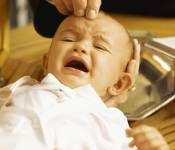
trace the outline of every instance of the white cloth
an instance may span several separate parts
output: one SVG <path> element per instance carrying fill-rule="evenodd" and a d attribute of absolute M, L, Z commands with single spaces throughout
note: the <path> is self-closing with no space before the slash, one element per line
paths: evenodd
<path fill-rule="evenodd" d="M 5 150 L 129 150 L 128 143 L 131 140 L 125 136 L 125 130 L 128 126 L 127 120 L 121 111 L 115 108 L 107 108 L 100 98 L 96 93 L 92 87 L 88 85 L 72 89 L 61 84 L 52 74 L 48 74 L 40 83 L 28 77 L 24 77 L 13 84 L 0 90 L 0 104 L 2 105 L 0 111 L 0 149 Z M 4 92 L 7 99 L 4 99 L 3 94 Z"/>

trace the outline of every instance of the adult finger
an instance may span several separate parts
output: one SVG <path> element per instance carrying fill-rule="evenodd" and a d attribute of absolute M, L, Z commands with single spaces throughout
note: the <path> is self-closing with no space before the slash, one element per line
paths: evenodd
<path fill-rule="evenodd" d="M 69 11 L 66 7 L 63 1 L 64 0 L 53 0 L 53 2 L 55 6 L 60 13 L 64 15 L 68 15 L 69 13 Z"/>
<path fill-rule="evenodd" d="M 135 57 L 132 59 L 136 60 L 136 69 L 139 70 L 140 60 L 140 55 L 141 47 L 139 43 L 138 44 L 138 40 L 135 39 L 133 40 L 134 44 L 134 53 L 133 57 Z"/>
<path fill-rule="evenodd" d="M 132 83 L 132 87 L 135 83 L 135 81 L 138 75 L 140 62 L 140 45 L 136 39 L 133 40 L 134 44 L 134 48 L 133 57 L 128 64 L 126 71 L 127 72 L 131 74 L 132 76 L 133 81 Z"/>
<path fill-rule="evenodd" d="M 69 12 L 70 13 L 72 13 L 74 9 L 73 8 L 73 4 L 72 0 L 63 0 L 63 2 L 65 6 Z"/>
<path fill-rule="evenodd" d="M 147 133 L 152 132 L 150 133 L 154 132 L 158 132 L 156 128 L 150 126 L 144 125 L 140 125 L 135 127 L 131 129 L 130 128 L 130 133 L 132 133 L 132 136 L 142 133 L 145 133 L 143 134 Z"/>
<path fill-rule="evenodd" d="M 133 69 L 135 69 L 135 71 L 135 72 L 139 71 L 137 70 L 136 69 L 138 69 L 140 62 L 140 43 L 139 45 L 138 40 L 135 39 L 133 40 L 134 46 L 133 56 L 130 62 L 128 63 L 127 72 L 132 73 L 132 71 L 134 71 Z"/>
<path fill-rule="evenodd" d="M 136 72 L 139 72 L 137 70 L 139 69 L 136 69 L 136 60 L 132 59 L 133 60 L 130 60 L 127 66 L 126 72 L 130 74 L 131 74 L 132 79 L 132 83 L 130 89 L 128 90 L 132 91 L 135 90 L 134 83 L 135 85 L 136 76 L 137 78 Z"/>
<path fill-rule="evenodd" d="M 139 126 L 138 126 L 134 128 L 130 129 L 132 128 L 127 129 L 126 132 L 126 133 L 128 137 L 132 137 L 136 140 L 137 139 L 145 139 L 143 138 L 138 138 L 142 136 L 146 136 L 146 137 L 151 135 L 153 131 L 155 133 L 154 129 L 155 130 L 157 129 L 153 128 L 152 128 L 145 125 L 141 125 Z"/>
<path fill-rule="evenodd" d="M 132 129 L 130 128 L 126 130 L 126 133 L 128 137 L 133 137 L 133 139 L 129 144 L 130 147 L 136 146 L 140 149 L 138 150 L 168 150 L 168 145 L 156 128 L 150 127 L 151 126 L 142 125 L 137 127 L 136 127 Z"/>
<path fill-rule="evenodd" d="M 84 16 L 85 15 L 85 11 L 87 4 L 87 0 L 72 0 L 73 4 L 74 14 L 77 16 Z"/>
<path fill-rule="evenodd" d="M 97 15 L 99 11 L 101 4 L 101 0 L 87 0 L 86 15 L 86 16 L 88 19 L 92 19 L 96 18 Z"/>
<path fill-rule="evenodd" d="M 134 47 L 135 53 L 134 51 L 133 59 L 139 59 L 140 57 L 140 44 L 139 44 L 137 39 L 133 39 Z"/>

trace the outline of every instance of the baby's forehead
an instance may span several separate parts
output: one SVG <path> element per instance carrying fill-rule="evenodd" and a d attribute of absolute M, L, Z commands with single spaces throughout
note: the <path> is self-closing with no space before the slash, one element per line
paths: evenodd
<path fill-rule="evenodd" d="M 64 31 L 65 30 L 69 30 L 71 29 L 73 31 L 79 32 L 82 34 L 86 34 L 84 33 L 88 32 L 92 35 L 97 34 L 103 34 L 103 36 L 105 36 L 109 38 L 111 38 L 112 42 L 114 40 L 116 41 L 121 39 L 121 37 L 123 41 L 124 40 L 123 38 L 127 36 L 124 27 L 115 20 L 107 16 L 99 14 L 97 18 L 93 20 L 89 20 L 84 17 L 80 17 L 70 16 L 65 19 L 60 25 L 55 35 L 56 36 L 58 36 L 60 32 Z"/>
<path fill-rule="evenodd" d="M 57 39 L 57 37 L 59 38 L 62 32 L 66 30 L 70 30 L 74 32 L 79 33 L 80 36 L 84 36 L 86 34 L 84 33 L 89 33 L 90 36 L 102 36 L 109 40 L 109 41 L 112 45 L 113 48 L 123 49 L 128 47 L 128 41 L 130 41 L 130 39 L 129 35 L 126 30 L 119 22 L 107 15 L 100 12 L 96 19 L 90 20 L 83 17 L 70 16 L 65 19 L 60 25 L 54 37 Z"/>
<path fill-rule="evenodd" d="M 99 15 L 96 19 L 92 20 L 86 19 L 85 17 L 81 17 L 71 16 L 67 17 L 61 24 L 58 29 L 58 31 L 60 31 L 64 30 L 68 28 L 75 29 L 81 29 L 85 31 L 87 31 L 92 30 L 93 32 L 98 31 L 109 33 L 119 33 L 125 31 L 121 28 L 123 28 L 118 22 L 112 19 L 111 18 L 104 15 L 100 15 L 99 13 Z"/>

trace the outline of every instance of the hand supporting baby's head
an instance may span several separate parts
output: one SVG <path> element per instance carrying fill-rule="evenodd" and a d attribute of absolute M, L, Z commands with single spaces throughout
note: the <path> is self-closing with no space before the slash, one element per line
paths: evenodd
<path fill-rule="evenodd" d="M 60 81 L 67 86 L 73 88 L 87 84 L 91 84 L 101 98 L 105 101 L 112 96 L 116 96 L 121 94 L 129 89 L 132 84 L 132 78 L 130 73 L 126 72 L 126 68 L 128 63 L 132 57 L 133 49 L 133 45 L 132 41 L 124 27 L 119 23 L 115 20 L 108 16 L 103 13 L 99 13 L 98 17 L 93 20 L 89 20 L 83 17 L 79 17 L 71 16 L 67 17 L 60 25 L 54 36 L 48 55 L 45 62 L 45 67 L 47 72 L 51 73 Z"/>

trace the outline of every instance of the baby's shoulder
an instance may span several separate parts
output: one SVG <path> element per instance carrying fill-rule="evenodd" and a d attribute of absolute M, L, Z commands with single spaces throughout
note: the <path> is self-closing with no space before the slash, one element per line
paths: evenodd
<path fill-rule="evenodd" d="M 10 101 L 12 99 L 13 95 L 14 94 L 19 93 L 17 94 L 22 93 L 25 91 L 26 91 L 26 87 L 28 84 L 28 86 L 30 85 L 31 86 L 37 83 L 36 80 L 35 80 L 28 76 L 25 76 L 19 79 L 15 82 L 1 88 L 0 89 L 0 104 L 2 104 L 2 105 L 8 101 Z"/>
<path fill-rule="evenodd" d="M 35 97 L 43 95 L 45 93 L 52 93 L 50 88 L 46 85 L 41 84 L 40 82 L 34 79 L 29 76 L 25 76 L 21 78 L 14 83 L 6 87 L 8 88 L 8 89 L 11 93 L 13 97 L 24 96 L 24 95 L 29 96 L 37 96 Z"/>
<path fill-rule="evenodd" d="M 48 88 L 42 86 L 38 81 L 28 76 L 24 76 L 15 82 L 7 86 L 0 89 L 0 106 L 6 105 L 6 103 L 10 103 L 11 105 L 16 106 L 22 108 L 38 106 L 45 102 L 46 100 L 47 99 L 52 96 L 52 98 L 55 97 L 53 93 L 52 94 L 49 90 L 45 90 Z"/>
<path fill-rule="evenodd" d="M 122 126 L 126 125 L 127 128 L 128 126 L 128 121 L 126 117 L 123 112 L 119 109 L 115 107 L 112 107 L 108 108 L 108 110 L 106 114 L 105 112 L 106 117 L 110 120 L 109 121 L 114 123 L 115 124 L 121 125 Z"/>
<path fill-rule="evenodd" d="M 12 93 L 12 95 L 13 103 L 18 106 L 22 106 L 23 104 L 23 107 L 30 106 L 39 106 L 40 108 L 43 107 L 47 106 L 48 103 L 53 103 L 53 100 L 55 103 L 55 100 L 57 97 L 50 89 L 44 86 L 39 83 L 35 83 L 37 84 L 29 85 L 23 85 L 17 88 L 15 92 Z"/>

